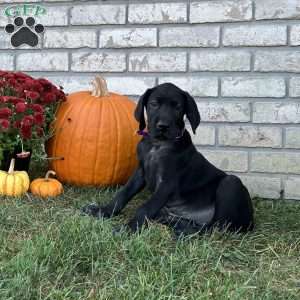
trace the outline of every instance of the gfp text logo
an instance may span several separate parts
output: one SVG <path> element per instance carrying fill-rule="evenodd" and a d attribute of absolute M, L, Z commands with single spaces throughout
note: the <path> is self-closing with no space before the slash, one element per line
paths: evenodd
<path fill-rule="evenodd" d="M 45 8 L 39 5 L 25 4 L 23 5 L 13 5 L 6 8 L 5 7 L 4 13 L 6 17 L 12 17 L 25 16 L 23 17 L 30 16 L 36 17 L 40 16 L 45 15 L 47 12 Z"/>

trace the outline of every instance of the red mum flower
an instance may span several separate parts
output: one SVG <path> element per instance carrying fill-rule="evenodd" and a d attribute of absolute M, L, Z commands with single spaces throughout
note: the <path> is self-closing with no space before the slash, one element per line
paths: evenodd
<path fill-rule="evenodd" d="M 34 123 L 37 125 L 42 125 L 44 121 L 44 115 L 41 113 L 35 113 L 34 116 Z"/>
<path fill-rule="evenodd" d="M 25 116 L 21 122 L 21 134 L 24 139 L 30 139 L 32 135 L 32 127 L 34 120 L 33 116 L 29 115 L 27 116 Z"/>
<path fill-rule="evenodd" d="M 12 114 L 12 113 L 11 109 L 7 108 L 0 108 L 0 118 L 7 118 L 11 116 Z"/>
<path fill-rule="evenodd" d="M 64 90 L 57 90 L 56 95 L 58 100 L 63 101 L 67 100 L 66 99 L 66 96 L 64 92 L 62 91 Z"/>
<path fill-rule="evenodd" d="M 35 80 L 34 82 L 31 90 L 39 93 L 42 93 L 44 89 L 43 88 L 43 87 L 39 82 Z"/>
<path fill-rule="evenodd" d="M 25 100 L 22 98 L 14 97 L 10 97 L 8 100 L 8 102 L 13 104 L 16 105 L 18 103 L 25 103 Z"/>
<path fill-rule="evenodd" d="M 43 102 L 47 103 L 51 103 L 55 101 L 56 99 L 56 95 L 53 93 L 46 93 L 43 98 Z"/>
<path fill-rule="evenodd" d="M 35 79 L 29 78 L 28 79 L 27 78 L 23 84 L 24 91 L 25 90 L 31 90 L 33 86 L 35 81 L 33 80 Z"/>
<path fill-rule="evenodd" d="M 26 109 L 27 105 L 25 103 L 21 102 L 17 103 L 15 107 L 15 111 L 18 113 L 23 113 Z"/>
<path fill-rule="evenodd" d="M 18 103 L 25 103 L 25 100 L 21 98 L 10 96 L 9 97 L 8 102 L 13 104 L 16 105 Z"/>
<path fill-rule="evenodd" d="M 24 80 L 29 79 L 33 79 L 32 77 L 24 73 L 20 72 L 15 72 L 14 74 L 16 79 L 17 77 L 18 81 L 20 79 L 26 79 Z"/>
<path fill-rule="evenodd" d="M 8 101 L 9 97 L 10 96 L 0 96 L 0 103 L 4 103 Z"/>
<path fill-rule="evenodd" d="M 0 77 L 3 77 L 9 72 L 5 71 L 0 70 Z"/>
<path fill-rule="evenodd" d="M 8 81 L 10 78 L 14 78 L 14 74 L 11 72 L 7 72 L 3 77 Z"/>
<path fill-rule="evenodd" d="M 15 78 L 11 78 L 8 80 L 8 84 L 13 87 L 17 84 L 17 82 Z"/>
<path fill-rule="evenodd" d="M 41 95 L 37 92 L 33 91 L 29 91 L 25 90 L 24 92 L 26 97 L 32 99 L 30 100 L 36 101 L 40 96 Z"/>
<path fill-rule="evenodd" d="M 22 122 L 22 126 L 24 124 L 26 126 L 32 126 L 34 122 L 34 117 L 31 115 L 27 115 L 23 118 Z"/>
<path fill-rule="evenodd" d="M 18 78 L 17 81 L 19 85 L 19 86 L 24 84 L 26 80 L 25 78 Z"/>
<path fill-rule="evenodd" d="M 32 128 L 28 126 L 21 126 L 21 134 L 23 139 L 30 139 L 32 135 Z"/>
<path fill-rule="evenodd" d="M 16 93 L 16 95 L 19 97 L 23 97 L 21 98 L 25 97 L 24 89 L 22 85 L 18 85 L 20 86 L 16 86 L 14 89 Z"/>
<path fill-rule="evenodd" d="M 38 82 L 42 85 L 45 92 L 47 92 L 51 91 L 51 90 L 53 87 L 52 83 L 47 80 L 48 79 L 41 78 L 37 80 L 39 81 Z"/>
<path fill-rule="evenodd" d="M 43 113 L 44 111 L 43 107 L 39 104 L 31 104 L 30 107 L 31 108 L 36 112 Z"/>
<path fill-rule="evenodd" d="M 4 129 L 2 130 L 7 130 L 9 128 L 10 122 L 6 119 L 0 119 L 0 128 Z"/>

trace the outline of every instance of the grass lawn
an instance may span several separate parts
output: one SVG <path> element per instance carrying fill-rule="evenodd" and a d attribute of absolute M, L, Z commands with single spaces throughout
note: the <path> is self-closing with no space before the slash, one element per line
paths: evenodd
<path fill-rule="evenodd" d="M 110 220 L 98 220 L 81 216 L 78 211 L 81 206 L 93 200 L 104 203 L 110 200 L 115 191 L 110 189 L 78 188 L 66 186 L 64 195 L 52 200 L 42 200 L 31 196 L 17 199 L 0 199 L 0 300 L 16 299 L 20 300 L 51 299 L 55 300 L 66 299 L 131 299 L 265 299 L 300 299 L 300 203 L 255 200 L 256 221 L 257 225 L 255 232 L 243 235 L 215 232 L 211 235 L 195 236 L 175 241 L 171 233 L 166 227 L 154 224 L 139 235 L 128 235 L 124 233 L 117 236 L 112 235 L 112 227 L 126 220 L 135 207 L 148 195 L 142 194 L 129 204 L 124 215 Z"/>

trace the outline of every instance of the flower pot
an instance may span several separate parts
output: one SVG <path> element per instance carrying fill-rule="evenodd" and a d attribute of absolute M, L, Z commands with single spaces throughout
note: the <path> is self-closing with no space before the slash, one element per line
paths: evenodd
<path fill-rule="evenodd" d="M 3 158 L 1 162 L 0 160 L 0 169 L 6 171 L 8 171 L 11 159 L 14 158 L 15 158 L 15 167 L 14 169 L 18 171 L 24 171 L 28 172 L 30 164 L 31 156 L 31 150 L 28 156 L 24 157 L 20 157 L 16 154 L 19 154 L 21 151 L 22 150 L 18 148 L 13 151 L 6 151 L 8 150 L 3 151 Z"/>

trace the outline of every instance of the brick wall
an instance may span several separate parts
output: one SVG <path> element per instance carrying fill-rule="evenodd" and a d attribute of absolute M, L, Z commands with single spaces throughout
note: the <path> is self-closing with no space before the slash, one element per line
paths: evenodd
<path fill-rule="evenodd" d="M 208 159 L 224 170 L 238 174 L 249 188 L 252 195 L 270 198 L 300 199 L 300 75 L 300 0 L 205 0 L 157 1 L 144 0 L 126 1 L 122 0 L 94 1 L 42 1 L 48 13 L 37 20 L 47 27 L 37 49 L 23 47 L 17 51 L 10 46 L 9 36 L 1 29 L 0 34 L 0 69 L 28 71 L 35 76 L 44 76 L 65 87 L 68 92 L 88 88 L 93 74 L 105 74 L 110 90 L 130 95 L 135 99 L 148 88 L 165 81 L 172 81 L 195 96 L 202 118 L 202 123 L 194 139 L 195 143 Z M 1 13 L 0 26 L 4 27 L 9 19 L 3 15 L 3 8 L 15 2 L 39 2 L 41 1 L 0 1 Z"/>

